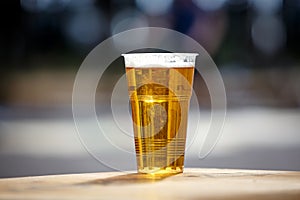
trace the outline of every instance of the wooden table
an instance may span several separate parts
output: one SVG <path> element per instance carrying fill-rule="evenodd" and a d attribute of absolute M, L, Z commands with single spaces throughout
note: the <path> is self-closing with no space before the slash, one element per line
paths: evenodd
<path fill-rule="evenodd" d="M 291 199 L 300 200 L 300 172 L 276 171 L 241 170 L 225 169 L 199 169 L 191 168 L 185 169 L 185 173 L 167 177 L 162 176 L 152 177 L 149 175 L 142 175 L 131 172 L 115 172 L 95 173 L 81 174 L 59 175 L 44 176 L 17 178 L 10 178 L 0 179 L 0 199 L 98 199 L 128 199 L 132 200 L 137 199 L 149 200 L 158 199 L 255 199 Z"/>

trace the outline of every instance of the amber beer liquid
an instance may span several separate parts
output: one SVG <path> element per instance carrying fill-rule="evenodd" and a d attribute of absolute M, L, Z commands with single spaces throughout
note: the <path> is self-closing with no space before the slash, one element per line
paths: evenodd
<path fill-rule="evenodd" d="M 125 58 L 126 72 L 134 131 L 135 144 L 138 172 L 142 173 L 161 174 L 170 174 L 183 172 L 184 160 L 189 104 L 192 91 L 192 87 L 194 71 L 194 67 L 195 54 L 179 54 L 166 53 L 154 54 L 125 54 L 131 56 L 140 56 L 135 58 L 144 59 L 140 60 L 136 63 L 132 62 L 130 67 L 130 63 L 126 62 L 126 55 Z M 180 61 L 180 59 L 186 60 L 186 56 L 191 56 L 194 60 L 186 63 Z M 172 62 L 173 57 L 177 63 Z M 155 55 L 160 57 L 156 59 Z M 184 66 L 179 66 L 180 63 Z"/>

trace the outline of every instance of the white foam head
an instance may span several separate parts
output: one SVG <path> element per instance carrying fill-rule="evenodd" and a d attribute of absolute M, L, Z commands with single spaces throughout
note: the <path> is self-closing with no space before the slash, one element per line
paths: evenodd
<path fill-rule="evenodd" d="M 170 68 L 173 67 L 194 67 L 195 65 L 196 56 L 199 55 L 196 53 L 131 53 L 127 54 L 122 54 L 125 60 L 125 66 L 128 67 L 140 68 L 155 67 L 159 68 L 166 67 Z"/>

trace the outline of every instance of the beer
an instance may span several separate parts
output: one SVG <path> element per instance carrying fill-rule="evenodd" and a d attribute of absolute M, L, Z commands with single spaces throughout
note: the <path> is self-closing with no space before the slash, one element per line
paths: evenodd
<path fill-rule="evenodd" d="M 138 173 L 168 174 L 179 173 L 183 171 L 187 124 L 189 105 L 191 95 L 194 70 L 194 66 L 184 66 L 166 67 L 159 65 L 152 65 L 150 66 L 136 67 L 126 66 L 126 74 L 128 83 L 128 87 L 134 131 L 135 144 Z"/>

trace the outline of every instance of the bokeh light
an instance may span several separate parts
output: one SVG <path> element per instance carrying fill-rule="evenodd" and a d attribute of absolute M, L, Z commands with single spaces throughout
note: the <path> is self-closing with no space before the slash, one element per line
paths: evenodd
<path fill-rule="evenodd" d="M 136 10 L 129 8 L 128 8 L 119 12 L 112 18 L 110 26 L 112 36 L 123 31 L 135 28 L 146 27 L 148 26 L 148 21 L 146 17 L 140 12 Z M 130 41 L 118 40 L 114 37 L 114 42 L 116 47 L 121 46 L 131 46 Z M 144 36 L 136 36 L 136 42 L 141 42 L 145 40 L 147 38 Z"/>
<path fill-rule="evenodd" d="M 72 13 L 65 22 L 64 27 L 64 32 L 66 36 L 67 39 L 74 45 L 79 45 L 83 47 L 91 47 L 89 46 L 94 45 L 98 42 L 103 38 L 106 32 L 107 28 L 107 23 L 102 13 L 98 10 L 91 6 L 92 7 L 87 7 L 86 9 L 78 11 Z"/>
<path fill-rule="evenodd" d="M 194 3 L 200 8 L 206 11 L 214 11 L 219 9 L 223 7 L 227 0 L 193 0 Z"/>
<path fill-rule="evenodd" d="M 282 20 L 279 18 L 275 16 L 260 16 L 255 19 L 251 29 L 251 32 L 252 40 L 255 46 L 256 47 L 264 53 L 270 55 L 276 53 L 280 48 L 284 46 L 286 38 L 286 34 L 284 26 Z"/>
<path fill-rule="evenodd" d="M 65 6 L 72 0 L 21 0 L 20 2 L 22 7 L 26 10 L 30 12 L 43 12 L 41 11 L 50 12 L 55 12 L 60 11 L 65 8 Z"/>
<path fill-rule="evenodd" d="M 283 1 L 281 0 L 251 0 L 252 5 L 257 12 L 261 14 L 272 14 L 280 11 L 283 5 Z"/>
<path fill-rule="evenodd" d="M 164 1 L 158 0 L 150 0 L 152 1 L 144 0 L 135 0 L 137 7 L 147 14 L 150 15 L 154 16 L 166 14 L 170 9 L 173 3 L 173 0 L 162 0 Z"/>

